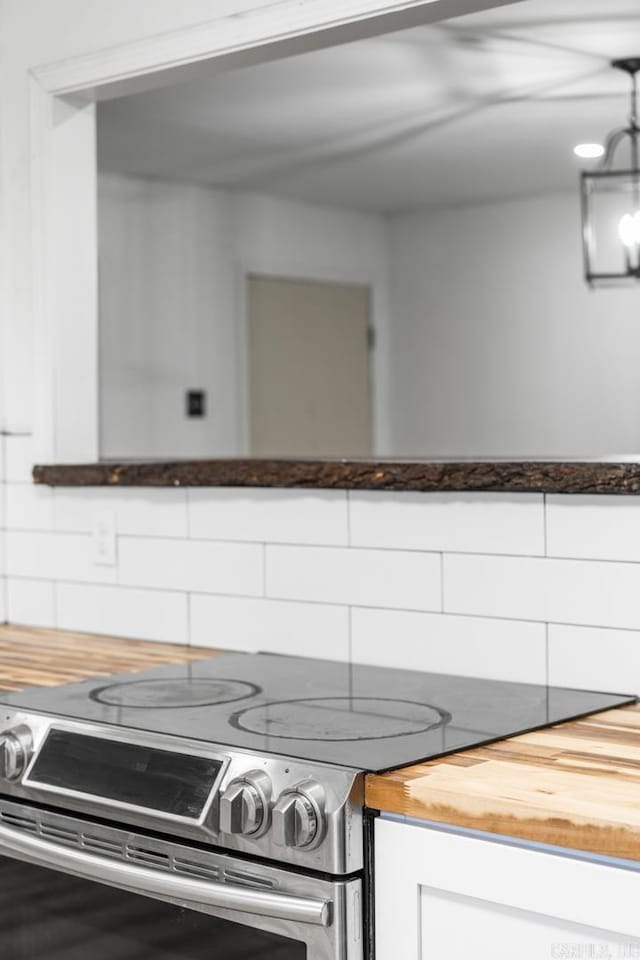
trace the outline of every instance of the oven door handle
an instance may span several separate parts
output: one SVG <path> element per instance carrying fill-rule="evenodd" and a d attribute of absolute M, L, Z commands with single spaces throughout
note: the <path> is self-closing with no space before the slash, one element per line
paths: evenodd
<path fill-rule="evenodd" d="M 0 824 L 0 854 L 21 859 L 42 867 L 58 869 L 84 879 L 105 883 L 130 892 L 175 900 L 188 907 L 206 906 L 291 921 L 327 926 L 331 924 L 331 901 L 301 897 L 185 877 L 140 866 L 130 861 L 113 860 L 89 853 L 82 849 L 65 847 L 32 834 L 24 834 Z"/>

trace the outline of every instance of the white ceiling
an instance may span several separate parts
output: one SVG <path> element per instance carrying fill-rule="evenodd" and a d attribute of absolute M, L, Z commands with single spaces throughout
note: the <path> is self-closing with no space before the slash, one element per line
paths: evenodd
<path fill-rule="evenodd" d="M 500 197 L 556 191 L 574 186 L 579 165 L 571 153 L 574 143 L 599 139 L 625 119 L 628 111 L 628 78 L 607 66 L 613 57 L 640 55 L 640 0 L 526 0 L 507 7 L 211 77 L 205 80 L 109 101 L 99 106 L 99 164 L 105 170 L 200 182 L 386 212 L 434 204 L 490 200 Z"/>

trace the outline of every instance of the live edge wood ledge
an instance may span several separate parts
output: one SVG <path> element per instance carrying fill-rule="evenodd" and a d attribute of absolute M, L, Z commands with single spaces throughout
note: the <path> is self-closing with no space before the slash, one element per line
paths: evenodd
<path fill-rule="evenodd" d="M 366 783 L 366 804 L 372 809 L 625 859 L 640 860 L 640 704 L 620 708 L 381 775 L 368 775 Z M 0 627 L 0 689 L 17 689 L 24 686 L 57 684 L 214 656 L 216 650 L 7 625 Z"/>
<path fill-rule="evenodd" d="M 468 492 L 622 494 L 640 494 L 640 461 L 610 460 L 576 461 L 531 461 L 352 460 L 269 459 L 226 458 L 202 460 L 105 462 L 78 464 L 35 465 L 33 472 L 34 483 L 56 486 L 166 487 L 209 486 L 304 488 L 359 490 Z"/>

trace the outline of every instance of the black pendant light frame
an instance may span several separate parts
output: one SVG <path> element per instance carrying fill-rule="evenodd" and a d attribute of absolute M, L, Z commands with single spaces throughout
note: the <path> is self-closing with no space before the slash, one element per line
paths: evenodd
<path fill-rule="evenodd" d="M 586 282 L 593 287 L 600 285 L 628 285 L 629 281 L 640 281 L 640 258 L 634 266 L 630 257 L 626 255 L 626 269 L 616 272 L 600 272 L 594 269 L 596 250 L 593 226 L 593 196 L 599 184 L 631 183 L 634 211 L 640 211 L 640 129 L 638 111 L 638 75 L 640 71 L 640 56 L 611 61 L 611 66 L 627 73 L 631 79 L 631 106 L 628 125 L 611 132 L 606 141 L 604 155 L 598 170 L 581 172 L 582 237 L 583 253 Z M 630 142 L 631 168 L 612 170 L 616 152 L 626 138 Z"/>

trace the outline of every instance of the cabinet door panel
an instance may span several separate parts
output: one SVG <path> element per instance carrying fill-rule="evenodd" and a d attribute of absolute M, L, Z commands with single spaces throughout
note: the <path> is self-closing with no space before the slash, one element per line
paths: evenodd
<path fill-rule="evenodd" d="M 619 862 L 604 863 L 565 854 L 471 836 L 413 824 L 405 824 L 380 818 L 376 822 L 376 926 L 377 960 L 488 960 L 577 960 L 629 960 L 640 957 L 640 870 Z"/>
<path fill-rule="evenodd" d="M 491 901 L 445 893 L 426 887 L 421 887 L 421 955 L 424 959 L 445 957 L 449 960 L 469 960 L 477 958 L 490 958 L 496 960 L 547 960 L 555 958 L 581 958 L 585 960 L 624 958 L 640 958 L 640 941 L 614 932 L 567 922 L 561 919 L 501 905 Z"/>

